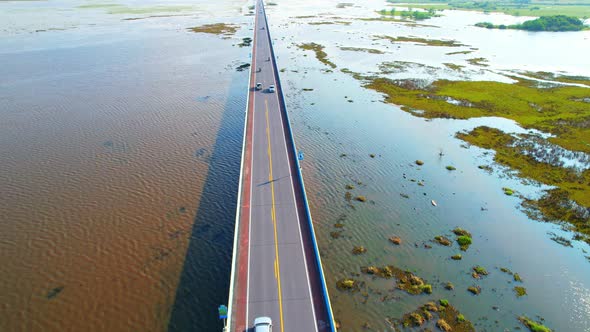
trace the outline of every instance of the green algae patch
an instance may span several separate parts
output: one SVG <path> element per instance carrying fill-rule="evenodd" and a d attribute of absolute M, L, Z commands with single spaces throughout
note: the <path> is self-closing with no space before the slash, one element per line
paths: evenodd
<path fill-rule="evenodd" d="M 506 187 L 503 187 L 502 189 L 505 195 L 510 196 L 512 196 L 514 194 L 514 190 L 510 188 Z"/>
<path fill-rule="evenodd" d="M 457 169 L 453 166 L 449 165 L 445 167 L 447 168 L 446 169 L 450 171 L 453 171 Z"/>
<path fill-rule="evenodd" d="M 452 230 L 453 233 L 458 236 L 466 236 L 471 237 L 471 233 L 466 230 L 458 227 Z"/>
<path fill-rule="evenodd" d="M 473 266 L 473 271 L 480 275 L 487 275 L 489 274 L 487 270 L 484 267 L 480 266 L 475 266 L 474 268 Z"/>
<path fill-rule="evenodd" d="M 230 24 L 220 23 L 210 24 L 194 27 L 187 29 L 196 33 L 204 33 L 222 35 L 233 35 L 238 30 L 239 26 Z"/>
<path fill-rule="evenodd" d="M 530 319 L 525 316 L 521 316 L 517 318 L 521 323 L 531 331 L 534 332 L 551 332 L 551 330 L 543 325 L 534 321 Z"/>
<path fill-rule="evenodd" d="M 438 306 L 433 302 L 429 302 L 419 307 L 415 310 L 404 314 L 403 317 L 395 322 L 398 325 L 404 328 L 423 327 L 423 331 L 431 331 L 436 329 L 440 331 L 469 332 L 474 332 L 475 328 L 471 322 L 445 299 L 438 301 L 442 306 Z"/>
<path fill-rule="evenodd" d="M 446 40 L 428 39 L 417 37 L 410 36 L 410 37 L 401 36 L 397 37 L 385 36 L 375 36 L 376 39 L 383 39 L 388 40 L 393 43 L 406 42 L 429 46 L 454 47 L 468 46 L 463 44 L 462 44 L 455 40 Z"/>
<path fill-rule="evenodd" d="M 462 235 L 464 236 L 460 236 L 457 238 L 457 242 L 460 246 L 460 248 L 462 251 L 466 251 L 472 243 L 472 239 L 470 236 Z"/>
<path fill-rule="evenodd" d="M 356 197 L 355 196 L 355 200 L 361 202 L 366 202 L 367 200 L 368 199 L 364 196 L 360 195 Z"/>
<path fill-rule="evenodd" d="M 348 21 L 322 21 L 320 22 L 310 22 L 307 24 L 312 25 L 349 25 L 352 23 Z"/>
<path fill-rule="evenodd" d="M 451 259 L 456 260 L 462 260 L 462 256 L 461 254 L 457 254 L 452 256 L 451 255 Z"/>
<path fill-rule="evenodd" d="M 466 289 L 470 292 L 475 295 L 479 295 L 481 292 L 481 288 L 478 286 L 470 286 Z"/>
<path fill-rule="evenodd" d="M 452 55 L 465 54 L 469 54 L 475 52 L 472 50 L 466 50 L 464 51 L 460 51 L 445 53 L 445 55 Z M 463 67 L 462 65 L 461 67 Z"/>
<path fill-rule="evenodd" d="M 410 294 L 415 295 L 426 293 L 427 294 L 432 294 L 432 285 L 428 284 L 421 278 L 408 271 L 403 270 L 391 265 L 382 267 L 370 266 L 361 268 L 361 271 L 366 274 L 372 275 L 387 279 L 393 278 L 397 279 L 396 288 L 403 290 Z"/>
<path fill-rule="evenodd" d="M 364 48 L 356 47 L 340 47 L 340 49 L 344 51 L 348 51 L 363 52 L 373 54 L 384 54 L 386 53 L 382 51 L 377 49 Z"/>
<path fill-rule="evenodd" d="M 523 297 L 521 296 L 527 295 L 527 293 L 526 288 L 525 288 L 521 286 L 515 286 L 513 289 L 518 297 Z"/>
<path fill-rule="evenodd" d="M 300 49 L 313 51 L 314 52 L 317 59 L 324 64 L 332 68 L 336 68 L 337 66 L 332 62 L 327 59 L 327 53 L 322 50 L 326 47 L 322 45 L 314 43 L 303 43 L 305 44 L 301 44 L 297 45 Z"/>

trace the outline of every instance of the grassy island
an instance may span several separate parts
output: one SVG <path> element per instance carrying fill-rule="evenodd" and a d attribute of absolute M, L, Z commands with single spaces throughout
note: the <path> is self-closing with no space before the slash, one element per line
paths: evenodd
<path fill-rule="evenodd" d="M 573 31 L 578 31 L 588 29 L 589 27 L 584 25 L 582 21 L 576 17 L 561 15 L 555 15 L 551 16 L 543 16 L 533 20 L 526 21 L 522 24 L 510 25 L 497 25 L 487 22 L 481 22 L 474 25 L 476 26 L 491 29 L 514 29 L 532 31 L 550 31 L 554 32 Z"/>

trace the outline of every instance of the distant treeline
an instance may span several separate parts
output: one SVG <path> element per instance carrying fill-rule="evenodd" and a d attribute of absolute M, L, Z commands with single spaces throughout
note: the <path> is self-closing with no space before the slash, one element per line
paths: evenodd
<path fill-rule="evenodd" d="M 581 20 L 575 17 L 560 15 L 556 15 L 552 16 L 543 16 L 536 19 L 527 21 L 521 24 L 511 25 L 497 25 L 487 22 L 481 22 L 474 25 L 476 26 L 491 29 L 515 29 L 531 31 L 551 31 L 555 32 L 562 31 L 580 31 L 588 28 Z"/>

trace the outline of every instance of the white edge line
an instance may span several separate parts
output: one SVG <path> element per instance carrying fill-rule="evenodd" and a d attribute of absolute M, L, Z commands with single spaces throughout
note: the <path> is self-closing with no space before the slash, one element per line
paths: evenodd
<path fill-rule="evenodd" d="M 244 124 L 242 148 L 242 152 L 240 168 L 239 182 L 236 212 L 236 216 L 234 230 L 234 236 L 232 258 L 232 268 L 230 278 L 230 288 L 228 300 L 228 315 L 226 329 L 227 332 L 231 331 L 233 299 L 233 293 L 235 277 L 235 269 L 237 264 L 236 260 L 239 234 L 239 224 L 241 204 L 242 181 L 243 173 L 243 167 L 246 144 L 246 135 L 248 119 L 248 113 L 249 99 L 251 84 L 252 73 L 253 67 L 251 67 L 248 83 L 248 90 L 246 102 L 246 114 Z M 256 32 L 256 15 L 255 17 L 253 37 Z M 253 54 L 252 56 L 253 60 L 255 60 Z"/>

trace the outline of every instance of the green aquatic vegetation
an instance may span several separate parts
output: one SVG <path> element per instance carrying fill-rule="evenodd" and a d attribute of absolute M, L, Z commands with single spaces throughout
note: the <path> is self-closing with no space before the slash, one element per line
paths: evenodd
<path fill-rule="evenodd" d="M 487 275 L 489 274 L 487 270 L 483 267 L 479 266 L 475 266 L 474 268 L 473 266 L 473 271 L 480 275 Z"/>
<path fill-rule="evenodd" d="M 445 53 L 445 55 L 452 55 L 465 54 L 469 54 L 475 52 L 472 50 L 464 50 L 466 51 L 461 51 Z M 458 67 L 462 67 L 464 66 L 460 66 Z"/>
<path fill-rule="evenodd" d="M 472 238 L 468 236 L 464 235 L 463 236 L 459 236 L 457 239 L 457 243 L 460 245 L 460 249 L 464 251 L 466 251 L 468 248 L 472 243 Z"/>
<path fill-rule="evenodd" d="M 524 287 L 520 286 L 516 286 L 513 288 L 517 296 L 517 297 L 521 297 L 525 295 L 527 295 L 526 289 Z"/>
<path fill-rule="evenodd" d="M 448 301 L 443 299 L 438 302 L 442 304 L 438 308 L 434 302 L 428 302 L 414 310 L 403 315 L 401 319 L 395 321 L 403 327 L 421 326 L 432 320 L 437 316 L 434 324 L 442 331 L 467 332 L 475 332 L 475 330 L 472 323 L 453 306 Z M 431 331 L 427 327 L 424 331 Z"/>
<path fill-rule="evenodd" d="M 505 195 L 511 196 L 515 193 L 514 192 L 511 188 L 505 187 L 502 188 L 502 189 Z"/>
<path fill-rule="evenodd" d="M 460 71 L 464 66 L 451 63 L 443 63 L 443 65 L 444 65 L 448 68 L 456 71 Z"/>
<path fill-rule="evenodd" d="M 552 15 L 550 16 L 542 16 L 536 19 L 526 21 L 520 24 L 510 25 L 497 25 L 487 22 L 481 22 L 474 25 L 476 26 L 491 29 L 512 29 L 532 31 L 551 31 L 555 32 L 570 31 L 579 31 L 589 28 L 584 25 L 583 21 L 576 17 L 561 15 Z"/>
<path fill-rule="evenodd" d="M 445 167 L 447 168 L 446 169 L 450 171 L 453 171 L 457 169 L 453 166 L 449 165 Z"/>
<path fill-rule="evenodd" d="M 522 279 L 518 273 L 514 273 L 514 274 L 513 278 L 515 282 L 522 282 Z"/>
<path fill-rule="evenodd" d="M 430 46 L 456 47 L 467 46 L 458 42 L 455 40 L 444 40 L 428 39 L 417 37 L 407 37 L 403 36 L 395 37 L 380 35 L 382 36 L 375 36 L 375 39 L 383 39 L 388 40 L 393 43 L 405 42 L 409 42 L 419 44 Z"/>
<path fill-rule="evenodd" d="M 355 186 L 351 184 L 347 184 L 345 188 L 348 190 L 352 190 L 355 189 Z"/>
<path fill-rule="evenodd" d="M 481 58 L 475 58 L 467 59 L 466 61 L 471 64 L 473 65 L 485 67 L 486 67 L 490 66 L 484 62 L 488 62 L 488 60 L 480 57 Z"/>
<path fill-rule="evenodd" d="M 452 256 L 451 255 L 451 259 L 456 260 L 462 260 L 462 255 L 460 254 L 456 254 Z"/>
<path fill-rule="evenodd" d="M 386 53 L 382 51 L 377 49 L 364 48 L 356 47 L 340 47 L 341 50 L 345 51 L 349 51 L 364 52 L 372 54 L 384 54 Z"/>
<path fill-rule="evenodd" d="M 303 43 L 305 44 L 301 44 L 297 45 L 300 49 L 313 51 L 315 53 L 316 59 L 317 59 L 324 64 L 331 67 L 332 68 L 336 68 L 337 66 L 333 63 L 327 59 L 327 53 L 322 50 L 326 47 L 322 45 L 314 43 Z"/>
<path fill-rule="evenodd" d="M 472 293 L 472 294 L 477 295 L 481 293 L 481 288 L 478 286 L 469 286 L 467 290 Z"/>
<path fill-rule="evenodd" d="M 424 163 L 422 160 L 421 160 L 416 160 L 415 163 L 420 166 L 425 164 Z"/>
<path fill-rule="evenodd" d="M 430 18 L 439 16 L 434 9 L 430 9 L 427 11 L 409 10 L 405 10 L 397 11 L 393 8 L 388 10 L 384 9 L 378 11 L 379 14 L 385 16 L 396 16 L 409 19 L 420 20 L 430 19 Z"/>
<path fill-rule="evenodd" d="M 337 25 L 335 24 L 344 25 L 349 25 L 352 23 L 348 21 L 323 21 L 321 22 L 310 22 L 307 24 L 312 25 Z"/>
<path fill-rule="evenodd" d="M 454 290 L 454 286 L 451 282 L 447 282 L 445 285 L 445 289 L 450 290 Z"/>
<path fill-rule="evenodd" d="M 238 30 L 239 26 L 231 24 L 219 23 L 214 24 L 210 24 L 189 28 L 190 31 L 198 33 L 205 33 L 221 35 L 233 35 Z"/>
<path fill-rule="evenodd" d="M 440 236 L 435 236 L 434 240 L 441 245 L 446 246 L 451 246 L 452 244 L 451 240 L 444 236 L 442 236 L 438 235 Z"/>
<path fill-rule="evenodd" d="M 582 76 L 576 76 L 564 75 L 541 71 L 537 72 L 526 71 L 521 73 L 521 74 L 529 77 L 538 79 L 558 82 L 565 83 L 579 84 L 584 85 L 590 87 L 590 77 Z"/>
<path fill-rule="evenodd" d="M 471 237 L 471 233 L 466 230 L 458 227 L 452 230 L 452 231 L 455 235 L 460 236 L 466 236 Z"/>
<path fill-rule="evenodd" d="M 535 332 L 551 332 L 551 330 L 543 325 L 534 321 L 530 319 L 525 316 L 521 316 L 517 318 L 521 323 L 527 327 L 530 331 Z"/>
<path fill-rule="evenodd" d="M 557 187 L 546 191 L 544 196 L 536 200 L 525 199 L 523 206 L 537 209 L 546 221 L 563 220 L 573 225 L 575 230 L 586 235 L 590 235 L 590 227 L 588 223 L 588 209 L 590 205 L 590 195 L 586 194 L 590 191 L 590 170 L 579 171 L 575 169 L 556 166 L 543 162 L 539 162 L 531 156 L 523 154 L 522 147 L 514 145 L 518 138 L 512 135 L 507 134 L 497 129 L 486 127 L 478 127 L 468 133 L 458 133 L 457 137 L 469 143 L 483 148 L 496 150 L 494 160 L 499 163 L 517 171 L 519 177 L 531 179 L 549 185 Z M 574 136 L 582 140 L 586 139 L 590 141 L 590 137 L 584 138 L 588 133 L 584 134 L 576 132 Z M 504 188 L 504 192 L 509 195 L 514 192 L 509 188 Z M 577 144 L 572 140 L 567 140 L 568 145 Z M 575 131 L 571 128 L 564 128 L 563 131 Z"/>
<path fill-rule="evenodd" d="M 403 290 L 410 294 L 415 295 L 426 293 L 427 294 L 432 294 L 432 285 L 428 284 L 421 278 L 409 271 L 405 271 L 394 266 L 389 265 L 380 268 L 375 266 L 361 267 L 361 272 L 387 279 L 394 278 L 397 280 L 396 284 L 396 288 Z"/>

